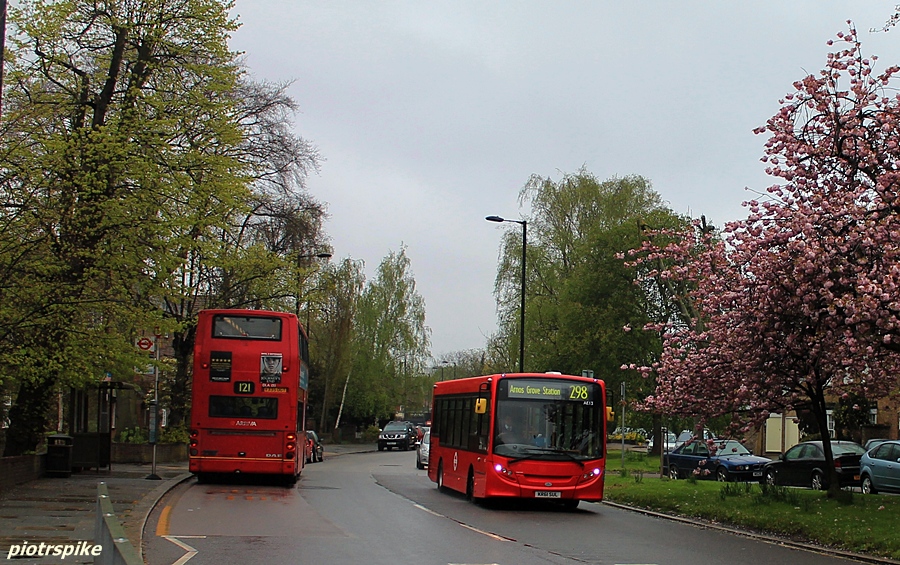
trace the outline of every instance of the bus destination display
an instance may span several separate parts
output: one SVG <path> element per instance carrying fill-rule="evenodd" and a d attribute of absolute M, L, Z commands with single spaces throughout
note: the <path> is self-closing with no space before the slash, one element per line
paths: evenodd
<path fill-rule="evenodd" d="M 507 398 L 514 399 L 556 400 L 567 401 L 593 401 L 595 386 L 591 383 L 551 381 L 528 379 L 509 379 L 507 383 Z"/>

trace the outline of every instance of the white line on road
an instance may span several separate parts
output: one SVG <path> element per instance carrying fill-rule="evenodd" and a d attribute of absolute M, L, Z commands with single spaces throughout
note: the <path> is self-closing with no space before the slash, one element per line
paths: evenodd
<path fill-rule="evenodd" d="M 428 513 L 438 517 L 451 520 L 455 522 L 459 525 L 467 529 L 499 541 L 507 542 L 516 540 L 484 531 L 466 524 L 457 520 L 436 512 L 418 504 L 413 502 L 413 506 Z"/>
<path fill-rule="evenodd" d="M 171 565 L 183 565 L 199 552 L 196 549 L 185 543 L 173 536 L 166 535 L 161 537 L 163 537 L 186 551 L 185 555 L 184 555 Z M 205 539 L 207 536 L 179 536 L 179 537 L 191 539 Z"/>

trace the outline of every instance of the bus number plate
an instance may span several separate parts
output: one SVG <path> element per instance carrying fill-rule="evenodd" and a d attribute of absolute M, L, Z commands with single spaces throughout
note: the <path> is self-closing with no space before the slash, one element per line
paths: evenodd
<path fill-rule="evenodd" d="M 561 498 L 561 491 L 535 491 L 535 498 Z"/>

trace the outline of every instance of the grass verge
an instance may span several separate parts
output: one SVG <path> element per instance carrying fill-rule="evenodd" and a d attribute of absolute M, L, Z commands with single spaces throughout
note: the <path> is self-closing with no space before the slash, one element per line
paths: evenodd
<path fill-rule="evenodd" d="M 769 487 L 755 483 L 720 483 L 713 481 L 672 480 L 660 477 L 658 459 L 634 452 L 626 453 L 625 471 L 621 470 L 621 452 L 609 451 L 604 498 L 609 501 L 664 513 L 700 519 L 734 527 L 858 553 L 900 559 L 900 495 L 865 495 L 848 492 L 839 499 L 829 499 L 824 492 L 782 487 Z"/>

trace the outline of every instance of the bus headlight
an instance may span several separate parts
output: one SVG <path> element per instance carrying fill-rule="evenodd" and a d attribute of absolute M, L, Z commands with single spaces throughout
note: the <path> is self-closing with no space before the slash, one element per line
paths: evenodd
<path fill-rule="evenodd" d="M 598 468 L 594 468 L 594 469 L 590 471 L 583 474 L 583 479 L 590 479 L 600 475 L 602 471 Z"/>
<path fill-rule="evenodd" d="M 505 475 L 509 477 L 514 477 L 514 473 L 511 471 L 507 469 L 502 465 L 498 463 L 494 465 L 494 469 L 498 474 Z"/>

